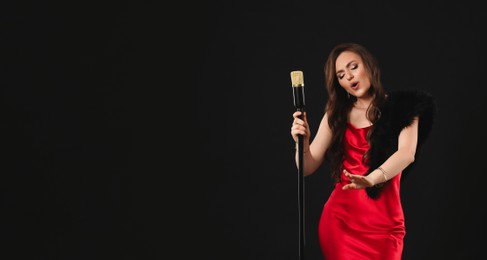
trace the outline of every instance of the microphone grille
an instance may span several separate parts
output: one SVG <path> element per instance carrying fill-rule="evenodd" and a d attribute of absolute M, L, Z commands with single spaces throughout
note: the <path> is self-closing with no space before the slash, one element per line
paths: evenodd
<path fill-rule="evenodd" d="M 303 73 L 302 71 L 291 71 L 290 75 L 291 77 L 292 87 L 300 87 L 304 86 Z"/>

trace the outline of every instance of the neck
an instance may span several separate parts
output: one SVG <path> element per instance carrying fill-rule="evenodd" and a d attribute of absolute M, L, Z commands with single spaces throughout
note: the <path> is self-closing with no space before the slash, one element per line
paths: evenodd
<path fill-rule="evenodd" d="M 372 101 L 372 98 L 359 98 L 361 99 L 357 99 L 354 104 L 355 107 L 361 109 L 365 109 L 369 107 Z"/>
<path fill-rule="evenodd" d="M 354 105 L 355 108 L 360 109 L 367 109 L 369 107 L 370 103 L 367 103 L 355 102 Z"/>

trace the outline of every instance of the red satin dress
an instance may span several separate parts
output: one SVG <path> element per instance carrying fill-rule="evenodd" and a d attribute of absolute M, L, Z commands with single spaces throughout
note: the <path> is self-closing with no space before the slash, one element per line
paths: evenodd
<path fill-rule="evenodd" d="M 325 260 L 394 260 L 401 259 L 405 229 L 404 215 L 400 197 L 400 183 L 401 173 L 392 178 L 384 188 L 380 196 L 375 200 L 369 197 L 364 189 L 354 190 L 356 189 L 342 190 L 343 186 L 351 181 L 342 173 L 341 180 L 335 187 L 323 208 L 318 230 L 320 245 Z M 362 161 L 362 156 L 369 146 L 366 140 L 366 135 L 370 127 L 357 128 L 349 123 L 345 135 L 345 158 L 343 167 L 353 174 L 364 174 L 368 168 Z"/>

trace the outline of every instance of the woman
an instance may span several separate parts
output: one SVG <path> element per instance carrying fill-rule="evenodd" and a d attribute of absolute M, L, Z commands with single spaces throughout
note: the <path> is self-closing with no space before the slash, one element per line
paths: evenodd
<path fill-rule="evenodd" d="M 377 60 L 364 46 L 354 43 L 343 43 L 334 47 L 329 55 L 325 67 L 325 75 L 328 98 L 323 117 L 314 139 L 310 142 L 311 134 L 305 113 L 295 111 L 291 134 L 296 143 L 299 135 L 303 135 L 303 175 L 308 176 L 314 173 L 325 160 L 330 167 L 335 186 L 323 208 L 319 224 L 319 239 L 322 252 L 325 260 L 361 259 L 383 259 L 388 260 L 401 259 L 405 230 L 405 224 L 400 195 L 400 182 L 406 170 L 410 170 L 421 146 L 430 132 L 435 112 L 435 102 L 429 94 L 415 90 L 407 90 L 386 92 L 383 88 L 380 77 L 380 70 Z M 296 151 L 296 164 L 299 158 Z"/>

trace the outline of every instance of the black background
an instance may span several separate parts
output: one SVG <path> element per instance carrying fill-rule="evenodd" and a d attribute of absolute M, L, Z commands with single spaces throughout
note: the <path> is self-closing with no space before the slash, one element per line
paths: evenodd
<path fill-rule="evenodd" d="M 335 44 L 346 41 L 361 42 L 376 55 L 381 65 L 384 85 L 388 90 L 414 88 L 426 90 L 436 97 L 439 109 L 432 135 L 417 158 L 415 172 L 401 185 L 407 232 L 403 259 L 472 259 L 483 251 L 482 235 L 485 229 L 483 166 L 485 141 L 483 126 L 486 96 L 485 77 L 484 16 L 479 5 L 466 2 L 390 3 L 386 1 L 261 1 L 215 1 L 203 3 L 162 3 L 146 1 L 119 2 L 1 3 L 2 18 L 1 155 L 1 255 L 6 259 L 298 259 L 297 171 L 294 162 L 294 144 L 290 135 L 293 108 L 290 70 L 303 70 L 307 109 L 311 127 L 316 131 L 326 99 L 323 66 L 328 53 Z M 321 259 L 316 230 L 321 209 L 332 188 L 326 166 L 305 179 L 306 259 Z"/>

